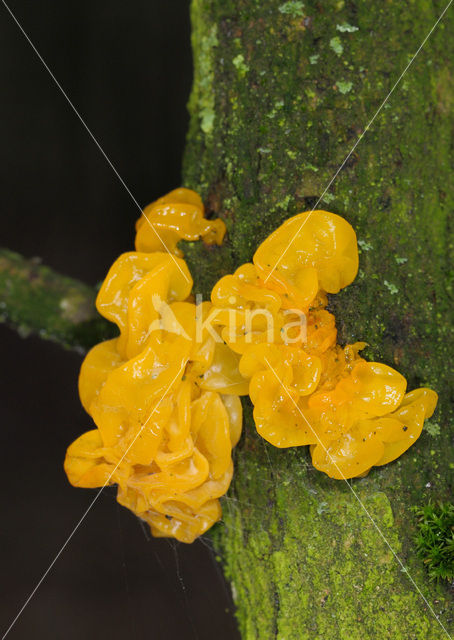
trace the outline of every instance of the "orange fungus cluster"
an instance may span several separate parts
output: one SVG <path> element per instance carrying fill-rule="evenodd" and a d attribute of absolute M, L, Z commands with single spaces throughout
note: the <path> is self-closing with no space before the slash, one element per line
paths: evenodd
<path fill-rule="evenodd" d="M 434 391 L 424 388 L 406 394 L 406 379 L 391 367 L 375 362 L 367 362 L 358 354 L 366 345 L 360 342 L 342 347 L 336 343 L 337 335 L 334 316 L 326 310 L 327 293 L 334 294 L 354 280 L 359 266 L 356 235 L 350 224 L 340 216 L 324 211 L 313 211 L 299 214 L 289 219 L 261 244 L 254 255 L 252 264 L 243 265 L 234 274 L 221 278 L 212 291 L 212 303 L 220 309 L 221 336 L 233 350 L 241 355 L 239 372 L 249 380 L 249 394 L 254 406 L 254 419 L 258 433 L 276 447 L 309 445 L 314 466 L 335 479 L 345 479 L 365 475 L 372 466 L 379 466 L 394 460 L 413 444 L 421 433 L 424 419 L 432 416 L 438 398 Z M 234 315 L 229 309 L 233 306 L 237 311 Z"/>
<path fill-rule="evenodd" d="M 366 361 L 358 355 L 366 343 L 338 346 L 334 315 L 327 311 L 327 293 L 334 294 L 354 280 L 359 265 L 355 230 L 342 217 L 325 211 L 306 212 L 290 218 L 259 246 L 252 261 L 220 279 L 212 290 L 211 300 L 195 305 L 191 297 L 192 279 L 177 242 L 202 238 L 206 244 L 221 244 L 226 229 L 222 220 L 206 220 L 200 196 L 187 189 L 177 189 L 147 207 L 137 224 L 136 251 L 121 255 L 109 271 L 96 300 L 99 313 L 119 327 L 119 337 L 95 346 L 85 358 L 78 383 L 82 403 L 97 427 L 81 436 L 68 449 L 64 467 L 71 483 L 82 488 L 118 484 L 118 501 L 149 523 L 154 536 L 171 536 L 190 543 L 221 517 L 219 498 L 227 492 L 232 476 L 232 449 L 240 438 L 242 423 L 241 395 L 249 395 L 254 406 L 254 419 L 259 435 L 278 448 L 309 445 L 314 467 L 336 479 L 356 478 L 399 457 L 419 438 L 425 419 L 432 415 L 438 398 L 435 392 L 424 387 L 406 394 L 406 378 L 387 365 Z"/>
<path fill-rule="evenodd" d="M 197 315 L 206 316 L 212 306 L 208 301 L 197 307 L 190 299 L 192 279 L 184 260 L 152 246 L 153 236 L 146 236 L 139 225 L 137 244 L 140 251 L 122 254 L 112 266 L 97 296 L 97 308 L 102 315 L 118 325 L 120 337 L 97 345 L 86 356 L 80 373 L 79 390 L 82 404 L 93 419 L 96 429 L 83 434 L 68 449 L 64 467 L 71 483 L 79 487 L 99 487 L 114 483 L 118 485 L 118 501 L 149 523 L 153 535 L 174 537 L 184 542 L 192 542 L 222 516 L 218 498 L 227 491 L 233 472 L 231 453 L 241 434 L 242 410 L 239 394 L 247 393 L 247 385 L 238 372 L 238 359 L 208 331 L 202 328 L 197 336 Z M 195 194 L 181 188 L 149 207 L 151 221 L 159 220 L 159 233 L 173 253 L 177 253 L 176 242 L 181 238 L 195 239 L 198 235 L 220 243 L 225 230 L 220 220 L 211 223 L 203 218 L 203 210 Z"/>

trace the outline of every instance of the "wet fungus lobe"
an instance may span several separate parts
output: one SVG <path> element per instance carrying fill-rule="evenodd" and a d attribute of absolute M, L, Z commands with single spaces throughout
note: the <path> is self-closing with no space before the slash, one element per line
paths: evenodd
<path fill-rule="evenodd" d="M 101 487 L 107 484 L 118 484 L 118 501 L 147 522 L 154 536 L 169 536 L 190 543 L 221 517 L 219 498 L 227 491 L 233 472 L 231 452 L 241 436 L 242 410 L 238 394 L 247 393 L 247 384 L 239 374 L 237 356 L 224 353 L 225 345 L 204 329 L 197 337 L 196 314 L 207 316 L 212 305 L 205 301 L 198 310 L 190 298 L 193 279 L 176 245 L 179 239 L 196 239 L 201 236 L 208 242 L 221 243 L 225 228 L 220 220 L 208 221 L 203 218 L 203 208 L 197 194 L 185 189 L 178 189 L 145 209 L 149 221 L 139 221 L 136 243 L 138 251 L 121 255 L 110 269 L 97 298 L 97 310 L 119 327 L 119 337 L 95 346 L 86 356 L 80 372 L 79 389 L 82 404 L 93 419 L 97 428 L 84 434 L 68 448 L 64 467 L 71 483 L 79 487 Z M 169 253 L 159 247 L 159 237 L 163 238 Z M 153 233 L 150 224 L 156 224 L 158 234 Z"/>
<path fill-rule="evenodd" d="M 68 448 L 64 467 L 71 484 L 80 487 L 101 487 L 107 484 L 118 484 L 118 501 L 149 523 L 152 533 L 190 543 L 221 518 L 220 497 L 226 493 L 233 475 L 232 450 L 240 438 L 242 425 L 241 395 L 251 395 L 258 434 L 277 447 L 310 445 L 313 465 L 333 478 L 344 479 L 364 475 L 371 468 L 394 460 L 414 443 L 438 402 L 436 393 L 423 387 L 406 394 L 406 380 L 397 371 L 381 363 L 367 362 L 358 355 L 366 343 L 338 346 L 334 316 L 326 310 L 327 293 L 336 293 L 354 280 L 359 265 L 355 231 L 342 217 L 325 211 L 306 212 L 290 218 L 259 246 L 252 261 L 217 281 L 210 300 L 195 306 L 191 294 L 193 280 L 177 244 L 182 239 L 220 245 L 226 232 L 222 220 L 207 220 L 198 194 L 180 187 L 148 206 L 137 223 L 136 251 L 122 254 L 110 269 L 97 298 L 97 311 L 118 326 L 120 336 L 95 346 L 83 361 L 79 381 L 80 399 L 97 427 L 81 436 Z"/>
<path fill-rule="evenodd" d="M 420 436 L 425 418 L 431 417 L 437 402 L 437 393 L 424 387 L 406 394 L 406 379 L 391 367 L 375 362 L 367 362 L 358 355 L 365 343 L 360 342 L 342 347 L 336 343 L 337 335 L 334 316 L 326 310 L 327 293 L 334 294 L 355 280 L 358 268 L 357 236 L 348 222 L 336 214 L 317 210 L 299 214 L 287 220 L 258 247 L 251 264 L 242 265 L 234 274 L 221 278 L 212 290 L 212 303 L 220 312 L 218 318 L 223 339 L 240 357 L 239 372 L 249 380 L 249 392 L 254 408 L 254 420 L 259 435 L 278 448 L 309 445 L 314 466 L 335 479 L 345 479 L 365 475 L 372 466 L 384 465 L 403 454 Z M 235 315 L 227 310 L 234 305 Z"/>

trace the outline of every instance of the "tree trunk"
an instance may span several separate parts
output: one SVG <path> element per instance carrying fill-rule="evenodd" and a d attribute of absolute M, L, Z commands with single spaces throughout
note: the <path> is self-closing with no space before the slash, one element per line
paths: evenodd
<path fill-rule="evenodd" d="M 257 244 L 290 215 L 312 208 L 323 194 L 319 207 L 341 214 L 355 227 L 360 243 L 360 271 L 355 283 L 330 300 L 337 318 L 340 342 L 368 341 L 367 357 L 392 365 L 409 378 L 409 389 L 424 384 L 440 392 L 440 404 L 435 418 L 442 430 L 425 431 L 416 444 L 395 463 L 373 470 L 368 477 L 348 483 L 332 480 L 313 469 L 306 448 L 278 450 L 257 437 L 246 402 L 245 435 L 236 453 L 234 483 L 223 504 L 224 518 L 215 531 L 215 538 L 235 599 L 243 639 L 431 639 L 447 637 L 428 604 L 448 630 L 452 629 L 449 585 L 429 583 L 425 567 L 414 551 L 415 517 L 411 507 L 448 497 L 452 482 L 450 399 L 450 365 L 453 359 L 452 322 L 451 230 L 454 193 L 452 178 L 453 80 L 448 65 L 454 58 L 454 10 L 450 8 L 325 195 L 324 190 L 444 8 L 443 2 L 427 0 L 368 2 L 364 0 L 259 0 L 192 0 L 195 83 L 190 101 L 191 121 L 185 160 L 184 184 L 201 191 L 209 210 L 225 219 L 229 232 L 227 245 L 219 250 L 192 243 L 185 250 L 198 290 L 206 294 L 216 278 L 251 259 Z M 419 592 L 390 549 L 396 553 L 423 595 Z"/>

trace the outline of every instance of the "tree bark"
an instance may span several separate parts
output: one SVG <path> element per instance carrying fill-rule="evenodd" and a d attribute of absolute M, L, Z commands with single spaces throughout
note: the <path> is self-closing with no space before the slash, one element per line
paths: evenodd
<path fill-rule="evenodd" d="M 347 218 L 356 229 L 360 243 L 360 272 L 354 284 L 332 299 L 341 342 L 368 341 L 367 357 L 393 365 L 408 377 L 410 389 L 423 384 L 438 390 L 441 402 L 434 418 L 440 425 L 439 436 L 425 431 L 416 444 L 396 462 L 349 483 L 332 480 L 312 468 L 306 448 L 279 451 L 256 436 L 249 404 L 245 403 L 245 435 L 236 453 L 234 483 L 224 503 L 223 522 L 215 529 L 215 538 L 235 599 L 243 639 L 435 639 L 448 637 L 428 606 L 428 602 L 447 629 L 452 630 L 452 594 L 447 584 L 429 584 L 426 569 L 415 553 L 415 505 L 449 497 L 452 484 L 451 362 L 453 357 L 452 324 L 452 217 L 454 194 L 452 178 L 453 106 L 454 87 L 452 77 L 454 10 L 450 8 L 319 204 Z M 312 208 L 444 8 L 442 1 L 372 2 L 361 0 L 290 1 L 278 0 L 192 0 L 192 13 L 195 80 L 190 102 L 191 120 L 185 159 L 184 182 L 202 193 L 209 210 L 228 224 L 228 243 L 220 250 L 191 244 L 186 251 L 198 290 L 207 293 L 216 278 L 251 259 L 257 244 L 290 215 Z M 398 555 L 427 602 L 399 564 L 391 549 Z M 387 546 L 369 516 L 387 539 Z"/>
<path fill-rule="evenodd" d="M 94 303 L 96 294 L 93 288 L 81 282 L 55 272 L 35 258 L 27 259 L 7 249 L 0 249 L 0 321 L 14 327 L 24 337 L 35 332 L 42 338 L 58 342 L 63 346 L 83 352 L 98 342 L 112 337 L 116 332 L 115 327 L 97 314 Z"/>

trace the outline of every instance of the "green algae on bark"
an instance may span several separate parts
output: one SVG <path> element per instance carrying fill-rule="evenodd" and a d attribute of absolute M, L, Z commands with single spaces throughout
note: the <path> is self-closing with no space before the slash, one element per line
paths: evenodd
<path fill-rule="evenodd" d="M 225 219 L 229 237 L 218 265 L 209 271 L 209 279 L 251 259 L 256 246 L 288 216 L 312 208 L 445 6 L 439 1 L 417 0 L 406 3 L 335 0 L 286 3 L 276 0 L 192 0 L 195 82 L 190 102 L 191 120 L 184 169 L 185 185 L 201 191 L 209 210 Z M 452 72 L 454 15 L 449 10 L 319 205 L 343 216 L 356 228 L 361 253 L 359 275 L 353 284 L 329 302 L 337 318 L 340 342 L 368 341 L 367 356 L 394 366 L 408 378 L 410 388 L 427 384 L 441 395 L 435 420 L 441 427 L 435 437 L 425 432 L 415 445 L 396 462 L 350 483 L 446 628 L 453 630 L 452 595 L 449 586 L 431 584 L 413 543 L 417 520 L 411 508 L 430 499 L 445 500 L 452 489 L 452 399 L 450 363 L 454 359 L 452 285 L 454 187 L 451 179 L 454 89 Z M 234 483 L 224 503 L 223 522 L 215 528 L 215 540 L 235 597 L 239 626 L 245 639 L 429 638 L 445 638 L 445 633 L 346 484 L 323 477 L 311 467 L 305 450 L 277 450 L 257 438 L 247 402 L 245 434 L 236 454 Z M 205 289 L 208 260 L 192 262 L 195 286 Z M 202 126 L 209 93 L 210 127 Z"/>
<path fill-rule="evenodd" d="M 113 337 L 114 330 L 110 324 L 98 315 L 95 306 L 96 293 L 94 289 L 74 279 L 58 274 L 35 259 L 27 259 L 9 250 L 0 249 L 0 321 L 16 328 L 23 337 L 36 332 L 40 337 L 57 342 L 68 348 L 73 348 L 83 352 L 98 342 Z"/>

